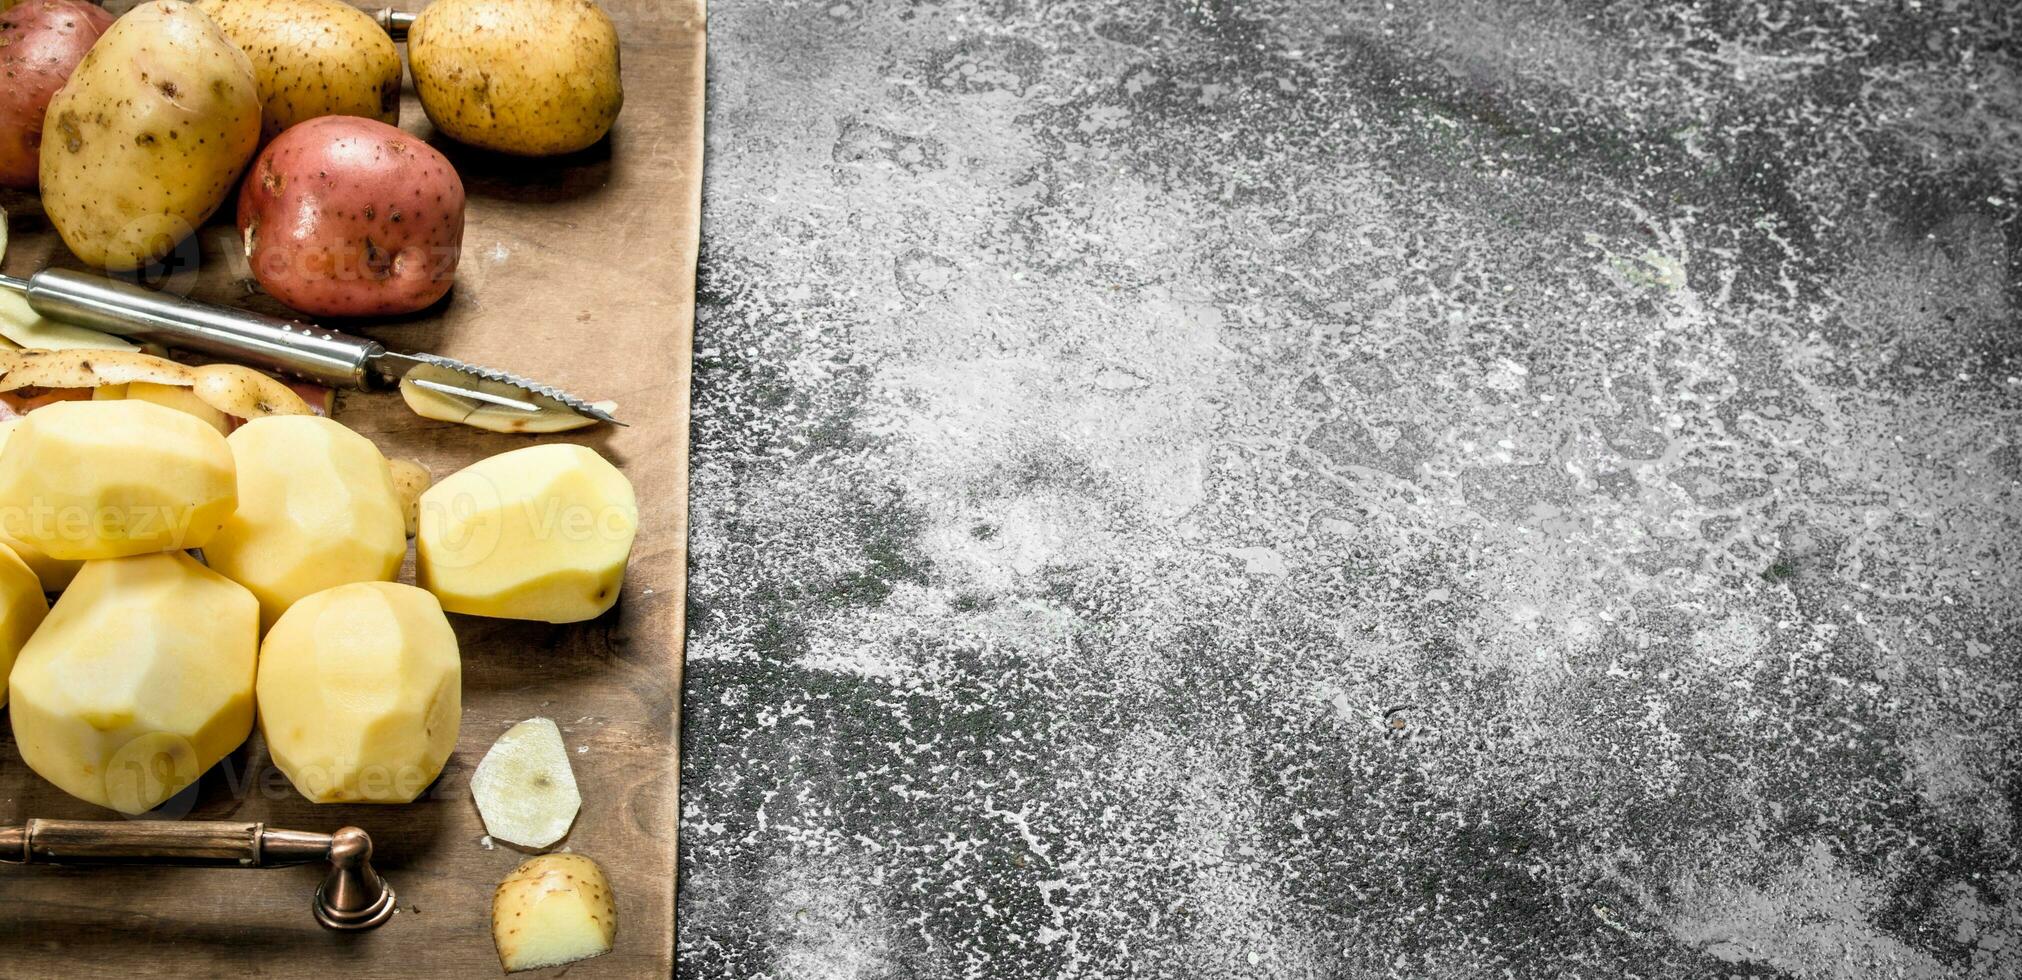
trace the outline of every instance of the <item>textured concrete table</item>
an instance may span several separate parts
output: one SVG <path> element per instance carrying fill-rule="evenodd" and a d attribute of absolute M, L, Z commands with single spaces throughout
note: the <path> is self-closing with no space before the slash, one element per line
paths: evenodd
<path fill-rule="evenodd" d="M 2015 977 L 2022 968 L 2022 273 L 2022 15 L 2007 0 L 1669 5 L 1546 2 L 718 0 L 713 13 L 710 142 L 695 410 L 693 581 L 680 934 L 683 975 L 701 978 Z"/>

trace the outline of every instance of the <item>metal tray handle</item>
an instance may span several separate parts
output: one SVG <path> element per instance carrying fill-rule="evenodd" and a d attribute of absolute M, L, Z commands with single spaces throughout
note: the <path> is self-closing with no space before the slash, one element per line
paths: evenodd
<path fill-rule="evenodd" d="M 0 827 L 0 862 L 26 864 L 92 865 L 164 865 L 265 868 L 328 862 L 330 869 L 317 891 L 312 911 L 320 924 L 335 930 L 374 929 L 393 915 L 396 894 L 371 866 L 372 843 L 366 831 L 348 826 L 329 834 L 267 828 L 264 824 L 220 821 L 88 821 L 29 819 L 24 825 Z"/>

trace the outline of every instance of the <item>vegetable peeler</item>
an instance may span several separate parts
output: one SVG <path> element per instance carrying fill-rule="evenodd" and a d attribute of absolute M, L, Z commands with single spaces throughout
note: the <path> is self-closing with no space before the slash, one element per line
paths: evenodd
<path fill-rule="evenodd" d="M 116 279 L 59 269 L 45 269 L 24 280 L 0 274 L 0 287 L 22 294 L 31 308 L 44 317 L 174 349 L 196 352 L 277 371 L 333 387 L 373 390 L 394 386 L 417 367 L 436 368 L 412 383 L 441 393 L 528 414 L 559 411 L 602 422 L 621 424 L 608 410 L 561 390 L 508 373 L 435 354 L 394 352 L 375 341 L 300 322 L 174 296 Z M 513 394 L 497 393 L 501 384 Z M 488 381 L 494 390 L 479 387 Z"/>

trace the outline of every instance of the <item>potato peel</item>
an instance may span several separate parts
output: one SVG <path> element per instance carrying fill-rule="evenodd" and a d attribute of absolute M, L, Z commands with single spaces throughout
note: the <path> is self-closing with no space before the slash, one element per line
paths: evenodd
<path fill-rule="evenodd" d="M 229 415 L 250 419 L 279 415 L 299 415 L 316 414 L 310 405 L 287 384 L 250 368 L 233 364 L 212 364 L 193 369 L 193 391 L 199 398 Z"/>
<path fill-rule="evenodd" d="M 37 389 L 94 389 L 146 383 L 187 388 L 206 404 L 230 416 L 247 419 L 278 415 L 314 414 L 313 408 L 285 383 L 242 365 L 216 364 L 193 367 L 141 352 L 82 349 L 44 350 L 0 350 L 0 393 Z"/>
<path fill-rule="evenodd" d="M 141 346 L 130 341 L 99 331 L 46 319 L 34 310 L 22 296 L 12 292 L 0 292 L 0 337 L 8 348 L 53 350 L 70 349 L 85 349 L 137 352 Z"/>
<path fill-rule="evenodd" d="M 480 762 L 471 778 L 471 792 L 490 837 L 528 848 L 546 848 L 565 838 L 580 808 L 581 799 L 558 725 L 549 718 L 532 718 L 513 726 L 496 741 Z"/>
<path fill-rule="evenodd" d="M 80 349 L 0 351 L 0 393 L 28 388 L 93 388 L 127 384 L 137 381 L 188 387 L 196 383 L 193 368 L 144 353 Z"/>
<path fill-rule="evenodd" d="M 415 459 L 388 459 L 389 467 L 394 487 L 401 501 L 406 524 L 406 535 L 411 538 L 417 534 L 419 497 L 432 483 L 432 475 L 425 465 Z"/>
<path fill-rule="evenodd" d="M 529 412 L 488 403 L 425 387 L 415 382 L 430 382 L 456 388 L 473 388 L 482 393 L 519 401 L 529 401 L 529 395 L 518 387 L 500 382 L 472 378 L 449 369 L 424 364 L 413 369 L 400 381 L 400 391 L 409 408 L 422 418 L 463 424 L 489 431 L 508 433 L 558 433 L 595 425 L 597 420 L 582 416 L 558 404 L 540 405 L 537 411 Z M 602 403 L 598 406 L 608 411 L 615 409 L 615 403 Z"/>

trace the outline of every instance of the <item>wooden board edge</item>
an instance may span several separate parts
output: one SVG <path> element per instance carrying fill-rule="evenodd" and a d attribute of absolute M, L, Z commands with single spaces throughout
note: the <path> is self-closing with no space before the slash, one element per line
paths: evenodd
<path fill-rule="evenodd" d="M 692 167 L 681 176 L 678 190 L 684 209 L 695 217 L 676 231 L 677 267 L 687 274 L 676 281 L 686 313 L 685 322 L 676 326 L 679 334 L 675 386 L 678 403 L 678 419 L 673 438 L 674 539 L 681 542 L 681 557 L 673 572 L 676 587 L 671 609 L 672 716 L 670 720 L 672 774 L 670 845 L 673 855 L 664 898 L 671 917 L 665 925 L 666 945 L 663 957 L 668 977 L 675 974 L 678 952 L 683 693 L 685 688 L 686 620 L 689 547 L 689 488 L 693 363 L 695 331 L 695 274 L 699 263 L 703 176 L 706 157 L 706 126 L 708 26 L 708 0 L 691 0 L 687 16 L 692 26 L 681 33 L 693 39 L 692 48 L 679 56 L 688 58 L 687 75 L 693 97 L 685 100 L 680 110 L 688 115 L 688 131 L 693 133 Z"/>

